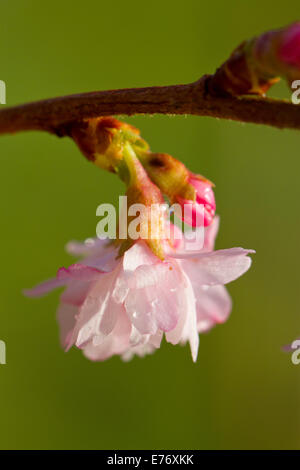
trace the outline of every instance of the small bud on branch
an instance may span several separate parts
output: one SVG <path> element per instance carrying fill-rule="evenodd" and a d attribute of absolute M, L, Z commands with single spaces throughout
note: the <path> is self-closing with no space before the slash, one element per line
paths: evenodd
<path fill-rule="evenodd" d="M 211 89 L 214 89 L 218 93 L 226 92 L 232 95 L 237 96 L 251 94 L 264 96 L 265 92 L 275 83 L 281 78 L 286 79 L 289 85 L 295 80 L 300 78 L 300 21 L 287 27 L 265 33 L 256 38 L 244 42 L 234 51 L 230 57 L 216 72 L 211 81 Z"/>

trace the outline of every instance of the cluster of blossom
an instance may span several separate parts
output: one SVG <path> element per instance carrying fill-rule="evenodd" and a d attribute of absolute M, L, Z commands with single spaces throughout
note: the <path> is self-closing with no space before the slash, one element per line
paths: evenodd
<path fill-rule="evenodd" d="M 248 255 L 253 251 L 240 248 L 213 250 L 220 219 L 215 214 L 216 207 L 212 183 L 202 176 L 191 173 L 181 162 L 166 154 L 152 153 L 135 128 L 111 118 L 97 118 L 75 125 L 71 135 L 86 157 L 97 165 L 117 174 L 127 186 L 126 194 L 129 204 L 138 203 L 148 207 L 168 201 L 185 207 L 183 218 L 185 223 L 190 225 L 196 234 L 201 231 L 201 236 L 194 238 L 193 251 L 187 249 L 190 240 L 188 235 L 166 220 L 163 212 L 159 210 L 156 217 L 149 217 L 147 210 L 139 221 L 141 234 L 145 228 L 154 230 L 161 235 L 153 239 L 141 236 L 134 239 L 126 237 L 113 240 L 89 239 L 88 243 L 70 242 L 66 248 L 71 254 L 82 257 L 80 261 L 67 268 L 60 268 L 55 278 L 25 292 L 30 296 L 41 296 L 58 287 L 65 286 L 57 314 L 61 333 L 61 342 L 66 351 L 74 345 L 83 350 L 85 356 L 92 360 L 100 361 L 119 354 L 126 361 L 134 355 L 142 356 L 159 348 L 164 335 L 167 342 L 174 344 L 189 342 L 193 360 L 196 362 L 200 333 L 208 331 L 215 325 L 226 321 L 231 310 L 231 299 L 224 285 L 236 279 L 248 270 L 252 261 Z"/>

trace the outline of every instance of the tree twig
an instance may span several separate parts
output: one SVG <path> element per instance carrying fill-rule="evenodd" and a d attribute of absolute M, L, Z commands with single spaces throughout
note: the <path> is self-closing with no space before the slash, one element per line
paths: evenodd
<path fill-rule="evenodd" d="M 206 74 L 199 81 L 185 85 L 165 86 L 102 91 L 71 95 L 39 101 L 0 110 L 0 134 L 13 133 L 28 130 L 37 130 L 46 131 L 60 135 L 67 134 L 68 125 L 76 121 L 88 118 L 108 115 L 163 114 L 187 114 L 212 117 L 237 121 L 268 125 L 280 128 L 300 129 L 300 107 L 286 101 L 257 97 L 246 96 L 236 97 L 224 94 L 219 95 L 212 90 L 210 86 L 212 76 Z"/>

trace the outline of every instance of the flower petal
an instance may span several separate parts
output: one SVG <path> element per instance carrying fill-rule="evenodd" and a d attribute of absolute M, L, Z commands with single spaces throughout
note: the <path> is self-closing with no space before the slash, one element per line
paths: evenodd
<path fill-rule="evenodd" d="M 57 311 L 57 320 L 59 324 L 60 330 L 60 338 L 61 344 L 64 349 L 67 349 L 68 344 L 70 340 L 71 335 L 76 322 L 76 317 L 78 313 L 79 308 L 71 304 L 61 303 Z"/>
<path fill-rule="evenodd" d="M 141 266 L 134 271 L 134 275 L 129 281 L 130 290 L 125 300 L 125 308 L 132 321 L 133 325 L 143 334 L 155 334 L 159 329 L 166 331 L 172 330 L 176 325 L 179 317 L 182 311 L 181 290 L 184 283 L 178 264 L 173 262 L 169 263 L 160 262 L 149 266 Z"/>
<path fill-rule="evenodd" d="M 184 303 L 184 307 L 181 314 L 176 327 L 172 330 L 166 333 L 166 340 L 173 344 L 184 343 L 188 340 L 190 344 L 193 361 L 196 362 L 198 352 L 199 342 L 199 337 L 197 329 L 196 301 L 192 285 L 188 277 L 183 273 L 182 273 L 185 278 L 185 286 L 181 293 L 182 298 Z"/>
<path fill-rule="evenodd" d="M 194 286 L 206 285 L 225 284 L 230 282 L 238 278 L 248 270 L 251 264 L 251 258 L 247 256 L 250 253 L 254 253 L 254 250 L 246 250 L 242 248 L 231 248 L 233 249 L 222 250 L 206 253 L 200 253 L 191 258 L 186 255 L 187 259 L 181 259 L 181 264 L 183 269 L 191 280 Z"/>
<path fill-rule="evenodd" d="M 22 292 L 27 296 L 32 297 L 39 297 L 44 295 L 56 288 L 67 285 L 71 280 L 89 281 L 97 278 L 103 273 L 97 269 L 88 267 L 81 264 L 74 264 L 67 268 L 61 268 L 58 270 L 56 278 L 45 281 L 35 287 L 31 289 L 26 289 Z"/>
<path fill-rule="evenodd" d="M 142 265 L 150 265 L 156 263 L 158 259 L 152 252 L 148 247 L 144 241 L 138 241 L 128 250 L 124 253 L 123 260 L 123 270 L 134 271 L 138 267 Z"/>
<path fill-rule="evenodd" d="M 232 303 L 231 298 L 224 286 L 220 285 L 198 288 L 194 290 L 196 298 L 197 318 L 197 327 L 199 332 L 206 332 L 216 324 L 225 322 L 230 314 L 232 307 Z"/>
<path fill-rule="evenodd" d="M 63 267 L 58 270 L 57 275 L 57 279 L 66 281 L 71 280 L 88 281 L 92 281 L 98 279 L 103 272 L 97 268 L 91 267 L 78 263 L 72 265 L 67 268 Z"/>
<path fill-rule="evenodd" d="M 71 304 L 77 306 L 81 306 L 85 300 L 89 290 L 93 286 L 93 282 L 87 281 L 82 281 L 74 280 L 68 284 L 66 288 L 62 294 L 60 298 L 63 303 Z"/>
<path fill-rule="evenodd" d="M 45 281 L 30 289 L 24 289 L 23 291 L 24 295 L 28 296 L 29 297 L 40 297 L 59 287 L 66 285 L 67 281 L 63 279 L 60 279 L 55 278 Z"/>
<path fill-rule="evenodd" d="M 210 225 L 205 228 L 204 245 L 202 251 L 211 251 L 214 249 L 215 241 L 216 237 L 218 233 L 220 222 L 220 216 L 216 215 L 213 220 L 213 221 Z"/>
<path fill-rule="evenodd" d="M 83 350 L 84 355 L 91 360 L 96 361 L 102 361 L 114 355 L 119 354 L 123 354 L 129 347 L 129 340 L 131 329 L 131 323 L 128 318 L 125 311 L 124 306 L 121 313 L 118 317 L 118 320 L 112 332 L 108 335 L 104 337 L 102 342 L 95 346 L 92 341 L 86 345 Z"/>
<path fill-rule="evenodd" d="M 112 310 L 112 318 L 106 324 L 107 316 L 104 316 L 106 311 L 109 311 L 109 307 L 111 307 L 111 298 L 115 283 L 120 271 L 120 264 L 113 272 L 102 274 L 100 279 L 94 283 L 93 287 L 90 289 L 86 298 L 80 309 L 78 319 L 72 337 L 72 341 L 69 346 L 69 347 L 75 342 L 76 346 L 81 348 L 95 336 L 100 334 L 100 326 L 103 318 L 104 318 L 104 326 L 102 322 L 103 330 L 111 329 L 117 316 L 115 310 Z"/>
<path fill-rule="evenodd" d="M 89 239 L 84 242 L 71 241 L 67 243 L 65 248 L 68 253 L 75 256 L 91 256 L 100 255 L 109 248 L 110 240 L 108 239 L 102 239 L 92 238 L 94 239 Z"/>

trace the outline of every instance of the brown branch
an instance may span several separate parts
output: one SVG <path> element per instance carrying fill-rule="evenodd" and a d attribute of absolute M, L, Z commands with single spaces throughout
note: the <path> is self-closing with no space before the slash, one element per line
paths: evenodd
<path fill-rule="evenodd" d="M 109 115 L 158 114 L 187 114 L 212 117 L 273 126 L 279 128 L 300 129 L 300 107 L 286 101 L 247 96 L 235 97 L 228 94 L 217 94 L 211 85 L 213 76 L 206 75 L 196 82 L 186 85 L 182 85 L 103 91 L 72 95 L 45 100 L 7 108 L 0 110 L 0 134 L 13 133 L 28 130 L 41 130 L 65 136 L 70 123 L 87 118 Z"/>

